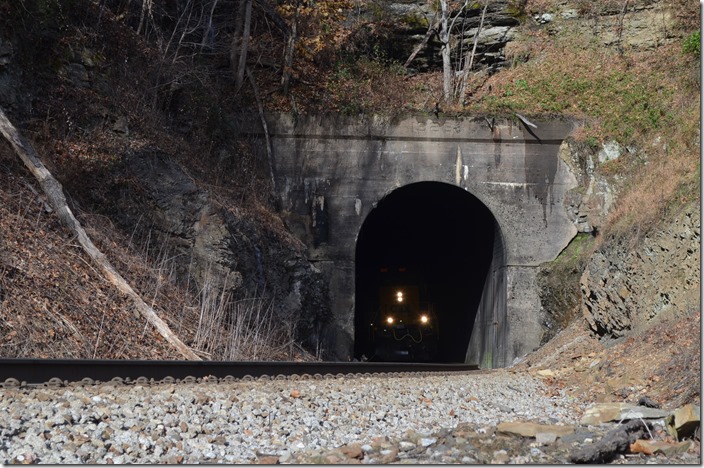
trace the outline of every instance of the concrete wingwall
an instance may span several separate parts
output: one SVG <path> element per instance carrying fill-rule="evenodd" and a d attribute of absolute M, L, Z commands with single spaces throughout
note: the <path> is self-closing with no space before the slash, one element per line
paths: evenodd
<path fill-rule="evenodd" d="M 538 265 L 553 260 L 577 233 L 577 229 L 567 215 L 563 204 L 567 192 L 577 186 L 576 178 L 558 155 L 559 146 L 574 126 L 570 121 L 534 121 L 535 127 L 529 127 L 519 121 L 481 118 L 449 119 L 420 116 L 391 119 L 376 117 L 358 118 L 335 115 L 298 116 L 279 114 L 266 116 L 272 154 L 272 169 L 282 216 L 290 230 L 308 246 L 308 257 L 321 269 L 328 280 L 334 319 L 327 331 L 328 356 L 345 361 L 352 357 L 354 335 L 356 238 L 366 217 L 382 198 L 396 189 L 416 182 L 429 181 L 455 185 L 477 197 L 494 215 L 496 232 L 493 258 L 467 351 L 467 362 L 479 363 L 484 367 L 501 367 L 538 346 L 542 335 L 539 298 L 535 282 Z M 239 129 L 243 134 L 264 136 L 257 116 L 242 116 Z"/>

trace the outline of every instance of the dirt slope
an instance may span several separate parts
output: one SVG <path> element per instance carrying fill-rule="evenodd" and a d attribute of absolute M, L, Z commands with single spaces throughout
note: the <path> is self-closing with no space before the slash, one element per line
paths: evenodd
<path fill-rule="evenodd" d="M 0 333 L 3 337 L 0 354 L 4 357 L 67 358 L 174 359 L 181 357 L 144 320 L 136 315 L 131 303 L 96 271 L 78 244 L 51 213 L 36 183 L 15 160 L 15 155 L 4 145 L 0 150 L 0 274 Z M 143 277 L 153 277 L 146 264 L 135 252 L 125 248 L 129 241 L 100 221 L 95 224 L 103 230 L 89 229 L 89 233 L 108 255 L 121 260 L 116 263 L 123 270 L 128 264 L 133 279 L 141 272 Z M 171 323 L 187 337 L 192 333 L 192 326 L 184 316 L 181 323 Z M 164 298 L 156 296 L 160 304 L 165 303 Z"/>

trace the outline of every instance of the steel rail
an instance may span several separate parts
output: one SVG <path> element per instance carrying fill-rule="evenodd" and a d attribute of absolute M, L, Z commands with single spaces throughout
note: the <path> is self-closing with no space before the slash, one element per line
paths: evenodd
<path fill-rule="evenodd" d="M 477 365 L 453 363 L 361 362 L 312 362 L 230 361 L 136 360 L 84 360 L 62 359 L 0 358 L 0 384 L 12 378 L 23 385 L 45 384 L 53 379 L 63 382 L 79 382 L 83 381 L 108 382 L 117 378 L 126 381 L 134 381 L 141 378 L 158 382 L 168 377 L 181 380 L 189 378 L 200 379 L 211 377 L 221 379 L 230 377 L 234 379 L 286 376 L 297 375 L 356 374 L 427 372 L 454 372 L 473 371 L 478 369 Z"/>

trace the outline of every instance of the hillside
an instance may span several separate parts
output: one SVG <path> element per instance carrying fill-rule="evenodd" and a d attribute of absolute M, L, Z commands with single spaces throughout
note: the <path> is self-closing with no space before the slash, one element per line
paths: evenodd
<path fill-rule="evenodd" d="M 518 363 L 518 368 L 559 370 L 554 385 L 573 386 L 582 398 L 606 398 L 592 392 L 602 386 L 610 397 L 631 398 L 645 394 L 670 405 L 699 400 L 700 352 L 700 88 L 699 7 L 685 0 L 575 1 L 538 0 L 490 2 L 482 41 L 462 96 L 445 99 L 437 38 L 406 68 L 403 63 L 428 30 L 431 2 L 321 1 L 317 8 L 264 0 L 253 1 L 246 72 L 238 78 L 237 35 L 241 33 L 240 1 L 189 2 L 189 10 L 165 1 L 0 1 L 0 104 L 63 186 L 73 212 L 96 244 L 137 292 L 187 345 L 205 359 L 321 359 L 329 348 L 319 330 L 330 314 L 321 274 L 305 257 L 305 249 L 277 216 L 265 151 L 257 142 L 238 137 L 236 115 L 239 110 L 388 115 L 423 114 L 550 117 L 567 116 L 582 124 L 567 140 L 563 157 L 578 175 L 575 221 L 582 233 L 554 263 L 544 266 L 540 287 L 545 317 L 545 347 Z M 136 312 L 131 301 L 108 283 L 49 207 L 40 187 L 4 141 L 0 146 L 0 326 L 3 357 L 41 357 L 179 359 L 179 354 Z M 484 24 L 479 3 L 463 11 L 471 24 Z M 510 28 L 510 41 L 491 36 L 495 28 Z M 288 64 L 287 37 L 298 41 Z M 596 362 L 588 379 L 582 379 L 584 366 Z"/>

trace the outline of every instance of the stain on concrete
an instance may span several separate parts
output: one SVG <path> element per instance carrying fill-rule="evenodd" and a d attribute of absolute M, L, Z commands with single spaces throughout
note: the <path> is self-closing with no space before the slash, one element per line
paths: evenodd
<path fill-rule="evenodd" d="M 527 144 L 525 151 L 525 180 L 533 195 L 539 202 L 542 206 L 543 218 L 544 227 L 548 228 L 548 211 L 552 212 L 552 208 L 554 204 L 553 188 L 558 167 L 558 148 L 553 145 L 543 145 Z M 535 140 L 540 141 L 540 138 L 530 129 L 525 124 L 522 128 L 525 141 Z"/>

